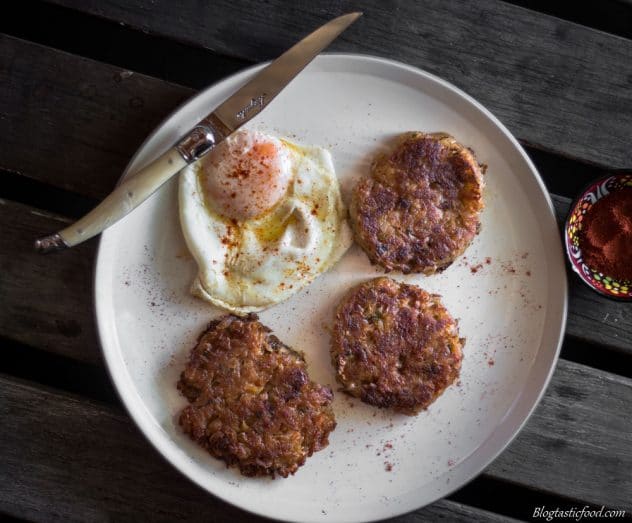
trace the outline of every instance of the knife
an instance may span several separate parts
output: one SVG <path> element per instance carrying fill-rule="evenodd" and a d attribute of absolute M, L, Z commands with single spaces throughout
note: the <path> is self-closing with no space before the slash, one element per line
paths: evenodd
<path fill-rule="evenodd" d="M 355 12 L 335 18 L 303 39 L 267 66 L 199 123 L 171 148 L 151 163 L 123 182 L 95 208 L 74 224 L 56 233 L 35 241 L 35 250 L 45 253 L 72 247 L 97 235 L 118 221 L 142 203 L 181 169 L 202 157 L 231 134 L 262 111 L 279 93 L 299 73 L 327 46 L 363 13 Z"/>

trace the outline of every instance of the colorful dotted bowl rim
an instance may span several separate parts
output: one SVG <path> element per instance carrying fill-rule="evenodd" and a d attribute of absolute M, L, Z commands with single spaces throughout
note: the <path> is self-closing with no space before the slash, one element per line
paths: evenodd
<path fill-rule="evenodd" d="M 632 281 L 618 281 L 607 275 L 597 272 L 584 263 L 578 243 L 578 234 L 581 229 L 581 220 L 577 218 L 586 212 L 597 201 L 614 191 L 618 191 L 625 187 L 632 187 L 632 173 L 621 173 L 606 176 L 591 182 L 580 194 L 572 204 L 564 226 L 564 241 L 567 257 L 573 270 L 588 287 L 603 296 L 620 301 L 632 301 Z"/>

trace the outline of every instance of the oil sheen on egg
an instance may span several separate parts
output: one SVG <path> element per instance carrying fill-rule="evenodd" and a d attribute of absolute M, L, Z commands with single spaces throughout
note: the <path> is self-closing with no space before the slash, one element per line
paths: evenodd
<path fill-rule="evenodd" d="M 199 272 L 192 285 L 193 294 L 213 304 L 238 314 L 261 311 L 288 298 L 310 283 L 339 260 L 353 242 L 331 155 L 324 148 L 301 146 L 255 131 L 241 131 L 232 135 L 204 158 L 183 170 L 180 178 L 179 195 L 180 220 L 187 245 L 198 266 Z"/>

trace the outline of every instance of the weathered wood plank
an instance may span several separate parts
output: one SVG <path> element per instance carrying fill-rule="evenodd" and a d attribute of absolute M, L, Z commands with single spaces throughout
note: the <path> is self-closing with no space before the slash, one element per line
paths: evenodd
<path fill-rule="evenodd" d="M 3 465 L 0 469 L 0 512 L 35 521 L 199 521 L 229 522 L 238 521 L 268 521 L 237 509 L 211 496 L 179 474 L 154 451 L 125 414 L 117 409 L 57 392 L 47 390 L 0 375 L 0 414 L 7 429 L 0 434 L 0 451 L 3 457 Z M 442 500 L 428 507 L 394 520 L 401 523 L 417 523 L 444 520 L 460 523 L 514 521 L 492 513 L 447 500 Z"/>
<path fill-rule="evenodd" d="M 625 354 L 632 354 L 632 308 L 628 302 L 613 301 L 598 295 L 580 282 L 578 275 L 572 274 L 570 277 L 571 283 L 569 291 L 569 313 L 567 323 L 567 333 L 595 344 L 615 348 Z"/>
<path fill-rule="evenodd" d="M 92 308 L 92 270 L 96 241 L 92 240 L 86 244 L 68 251 L 47 257 L 35 253 L 32 247 L 33 239 L 58 229 L 60 220 L 28 206 L 5 200 L 0 205 L 0 221 L 3 225 L 3 233 L 0 237 L 0 294 L 3 298 L 3 306 L 0 310 L 0 333 L 9 338 L 42 349 L 90 362 L 101 361 Z M 630 332 L 632 321 L 632 309 L 624 303 L 607 300 L 583 288 L 572 274 L 567 334 L 590 343 L 596 343 L 632 356 L 632 339 Z M 563 221 L 569 205 L 569 199 L 555 197 L 558 219 Z"/>
<path fill-rule="evenodd" d="M 632 166 L 632 153 L 629 146 L 629 130 L 632 122 L 632 41 L 495 0 L 472 2 L 466 0 L 387 3 L 371 0 L 360 5 L 365 16 L 331 46 L 331 50 L 368 53 L 397 59 L 428 70 L 460 86 L 495 112 L 521 140 L 561 154 L 614 167 Z M 258 61 L 274 57 L 310 30 L 332 17 L 359 7 L 356 2 L 349 1 L 332 3 L 328 1 L 287 3 L 281 0 L 267 1 L 263 9 L 259 3 L 221 1 L 205 4 L 193 1 L 173 3 L 166 0 L 115 0 L 104 3 L 97 0 L 48 0 L 53 3 L 95 15 L 145 31 L 239 58 Z"/>
<path fill-rule="evenodd" d="M 33 248 L 33 240 L 63 227 L 69 221 L 30 207 L 0 199 L 0 221 L 3 230 L 0 236 L 0 294 L 2 302 L 0 309 L 0 335 L 35 347 L 83 361 L 95 363 L 101 362 L 92 309 L 92 268 L 96 245 L 94 241 L 79 246 L 63 254 L 46 256 L 36 253 Z"/>
<path fill-rule="evenodd" d="M 118 68 L 6 36 L 0 34 L 0 133 L 3 137 L 3 145 L 0 149 L 0 167 L 66 189 L 91 197 L 101 198 L 108 194 L 134 152 L 155 126 L 173 109 L 192 94 L 192 90 Z"/>
<path fill-rule="evenodd" d="M 546 395 L 525 427 L 514 442 L 485 472 L 490 475 L 561 495 L 569 498 L 625 510 L 629 513 L 632 508 L 632 484 L 630 472 L 632 468 L 632 419 L 629 414 L 632 401 L 632 380 L 565 360 L 560 360 Z"/>

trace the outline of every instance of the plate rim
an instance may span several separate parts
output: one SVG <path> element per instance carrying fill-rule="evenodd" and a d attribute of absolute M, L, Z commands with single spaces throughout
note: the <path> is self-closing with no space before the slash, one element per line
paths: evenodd
<path fill-rule="evenodd" d="M 109 237 L 107 231 L 99 237 L 93 268 L 93 288 L 94 314 L 98 339 L 108 375 L 127 413 L 143 436 L 162 457 L 181 474 L 215 498 L 249 513 L 282 521 L 294 521 L 287 516 L 274 515 L 274 511 L 261 512 L 211 490 L 193 475 L 187 472 L 177 456 L 171 455 L 168 448 L 163 449 L 163 443 L 151 429 L 152 421 L 136 415 L 136 408 L 131 398 L 124 395 L 127 390 L 121 375 L 115 373 L 114 349 L 106 350 L 107 329 L 104 317 L 103 302 L 98 299 L 101 289 L 99 282 L 100 269 L 105 262 L 103 239 Z M 317 520 L 313 518 L 305 521 L 378 521 L 388 517 L 396 517 L 413 512 L 447 497 L 477 477 L 505 451 L 523 429 L 540 403 L 547 390 L 558 362 L 565 334 L 568 314 L 568 275 L 562 238 L 556 234 L 560 267 L 563 271 L 561 304 L 559 328 L 554 330 L 557 336 L 556 347 L 539 392 L 528 409 L 524 419 L 513 428 L 508 439 L 465 479 L 457 481 L 432 501 L 409 509 L 402 510 L 396 509 L 387 515 L 368 518 L 336 519 L 332 512 Z M 546 202 L 549 212 L 546 218 L 552 221 L 557 233 L 557 222 L 553 201 L 535 165 L 512 133 L 492 112 L 462 89 L 436 75 L 418 67 L 400 61 L 364 53 L 330 52 L 321 54 L 315 59 L 326 58 L 360 60 L 402 69 L 425 78 L 434 82 L 472 105 L 494 124 L 509 141 L 529 168 Z M 151 140 L 160 133 L 166 123 L 199 98 L 225 81 L 241 76 L 247 78 L 271 62 L 267 61 L 249 66 L 219 79 L 181 103 L 162 120 L 143 141 L 130 159 L 116 185 L 128 177 L 138 158 Z M 505 414 L 505 418 L 512 412 L 522 395 L 523 388 Z M 493 431 L 481 446 L 493 436 Z M 542 216 L 537 221 L 542 224 Z"/>

